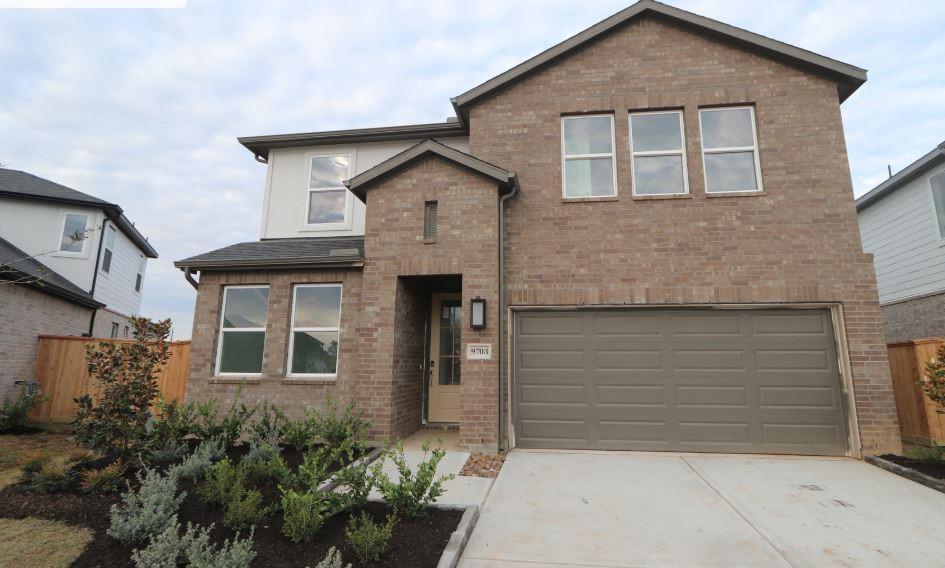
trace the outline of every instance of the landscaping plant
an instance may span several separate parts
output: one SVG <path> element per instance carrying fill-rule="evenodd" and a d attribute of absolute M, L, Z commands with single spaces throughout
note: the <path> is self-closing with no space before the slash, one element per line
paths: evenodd
<path fill-rule="evenodd" d="M 364 449 L 364 442 L 371 424 L 362 418 L 353 401 L 348 404 L 343 413 L 339 416 L 336 402 L 332 399 L 327 399 L 323 413 L 311 411 L 310 419 L 314 429 L 315 435 L 324 441 L 325 445 L 343 452 L 347 457 L 348 461 L 352 461 L 359 456 L 355 455 Z"/>
<path fill-rule="evenodd" d="M 198 493 L 205 503 L 215 506 L 224 507 L 234 493 L 239 491 L 245 487 L 245 470 L 234 464 L 228 459 L 224 459 L 214 464 L 207 473 L 205 481 L 198 488 Z"/>
<path fill-rule="evenodd" d="M 224 524 L 234 530 L 246 530 L 253 526 L 268 513 L 268 508 L 262 504 L 263 496 L 258 490 L 249 489 L 241 485 L 231 492 L 225 506 L 223 518 Z"/>
<path fill-rule="evenodd" d="M 235 445 L 242 435 L 247 423 L 256 411 L 256 407 L 250 407 L 241 399 L 241 388 L 238 388 L 233 401 L 222 419 L 218 420 L 219 405 L 215 399 L 195 404 L 195 432 L 200 438 L 205 439 L 217 437 L 222 439 L 226 447 Z"/>
<path fill-rule="evenodd" d="M 350 508 L 361 508 L 367 501 L 370 493 L 377 483 L 377 479 L 381 472 L 383 460 L 383 455 L 373 466 L 362 462 L 343 468 L 335 474 L 335 479 L 339 482 L 339 486 L 343 491 Z"/>
<path fill-rule="evenodd" d="M 49 398 L 40 394 L 39 388 L 35 388 L 35 384 L 23 384 L 16 396 L 5 399 L 0 407 L 0 434 L 19 434 L 27 431 L 27 421 L 29 412 L 35 407 Z"/>
<path fill-rule="evenodd" d="M 162 443 L 168 440 L 182 441 L 189 435 L 196 435 L 198 430 L 196 423 L 196 405 L 192 403 L 182 404 L 175 400 L 168 400 L 161 395 L 155 405 L 156 414 L 152 419 L 152 433 L 157 443 Z"/>
<path fill-rule="evenodd" d="M 130 487 L 122 496 L 122 503 L 111 506 L 111 524 L 106 534 L 126 544 L 145 542 L 154 535 L 159 534 L 176 521 L 176 514 L 186 494 L 177 492 L 177 475 L 172 471 L 162 476 L 156 469 L 146 469 L 143 476 L 140 472 L 136 476 L 141 487 L 135 492 Z"/>
<path fill-rule="evenodd" d="M 168 338 L 171 322 L 167 320 L 156 323 L 144 318 L 131 318 L 135 342 L 101 342 L 87 347 L 86 357 L 90 376 L 94 379 L 98 390 L 97 403 L 87 394 L 75 400 L 80 407 L 73 423 L 75 440 L 83 447 L 128 461 L 146 451 L 151 438 L 149 430 L 150 406 L 158 396 L 157 373 L 169 358 Z"/>
<path fill-rule="evenodd" d="M 238 535 L 232 542 L 227 540 L 218 548 L 210 543 L 210 535 L 213 525 L 205 529 L 188 524 L 186 531 L 182 535 L 180 524 L 176 520 L 161 532 L 153 536 L 146 548 L 133 551 L 132 560 L 137 568 L 176 568 L 180 566 L 207 568 L 241 568 L 248 567 L 257 554 L 252 550 L 253 536 L 252 530 L 247 538 L 241 540 Z"/>
<path fill-rule="evenodd" d="M 278 446 L 289 423 L 288 418 L 280 408 L 265 401 L 256 406 L 255 417 L 247 427 L 250 445 L 279 447 Z"/>
<path fill-rule="evenodd" d="M 324 559 L 317 564 L 314 568 L 351 568 L 351 564 L 343 565 L 342 557 L 339 551 L 335 547 L 331 547 Z"/>
<path fill-rule="evenodd" d="M 283 511 L 283 534 L 296 543 L 310 540 L 321 528 L 326 520 L 344 509 L 341 496 L 335 493 L 311 492 L 280 488 L 282 491 L 281 504 Z"/>
<path fill-rule="evenodd" d="M 289 420 L 284 427 L 281 440 L 285 445 L 293 447 L 299 451 L 303 452 L 311 448 L 317 441 L 317 435 L 314 421 L 317 417 L 317 413 L 309 410 L 304 418 L 297 420 Z"/>
<path fill-rule="evenodd" d="M 189 453 L 189 447 L 186 443 L 174 438 L 166 438 L 161 442 L 157 442 L 161 445 L 155 445 L 150 449 L 147 462 L 151 464 L 167 464 L 176 462 Z"/>
<path fill-rule="evenodd" d="M 925 375 L 918 380 L 919 384 L 926 395 L 939 406 L 938 412 L 945 414 L 945 344 L 938 350 L 936 358 L 926 364 Z"/>
<path fill-rule="evenodd" d="M 80 474 L 81 480 L 80 487 L 84 493 L 112 493 L 118 491 L 126 470 L 125 466 L 120 462 L 116 461 L 111 464 L 99 469 L 92 469 L 84 471 Z"/>
<path fill-rule="evenodd" d="M 359 517 L 351 516 L 345 534 L 354 551 L 363 563 L 372 562 L 378 562 L 387 550 L 390 539 L 397 522 L 396 516 L 390 514 L 384 524 L 375 523 L 369 514 L 363 511 Z"/>
<path fill-rule="evenodd" d="M 226 454 L 225 453 L 222 440 L 215 438 L 203 440 L 192 453 L 185 458 L 182 462 L 174 467 L 175 473 L 181 477 L 194 481 L 202 479 L 212 467 L 214 463 L 224 458 Z"/>
<path fill-rule="evenodd" d="M 251 448 L 241 461 L 240 465 L 245 471 L 247 477 L 257 483 L 281 483 L 293 474 L 282 456 L 277 446 L 273 446 L 265 443 L 258 446 L 251 442 Z"/>
<path fill-rule="evenodd" d="M 42 494 L 56 493 L 68 490 L 73 486 L 76 476 L 70 465 L 59 462 L 51 461 L 46 461 L 39 470 L 31 474 L 27 480 L 31 489 Z"/>
<path fill-rule="evenodd" d="M 406 461 L 402 442 L 399 442 L 394 451 L 390 452 L 389 457 L 396 467 L 399 478 L 397 483 L 392 482 L 387 474 L 379 468 L 376 483 L 386 502 L 394 508 L 395 512 L 411 517 L 416 517 L 422 514 L 426 506 L 435 502 L 443 492 L 443 483 L 456 477 L 452 474 L 436 478 L 436 468 L 446 454 L 445 450 L 438 448 L 430 453 L 428 444 L 423 445 L 424 457 L 430 455 L 429 459 L 419 462 L 416 473 L 411 470 Z"/>

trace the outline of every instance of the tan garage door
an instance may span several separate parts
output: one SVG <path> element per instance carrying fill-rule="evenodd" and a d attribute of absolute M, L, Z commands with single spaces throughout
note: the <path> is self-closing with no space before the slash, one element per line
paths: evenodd
<path fill-rule="evenodd" d="M 846 424 L 837 354 L 829 311 L 820 309 L 666 309 L 630 309 L 626 310 L 519 312 L 515 317 L 513 387 L 515 443 L 518 448 L 544 448 L 694 451 L 844 455 L 847 450 Z"/>

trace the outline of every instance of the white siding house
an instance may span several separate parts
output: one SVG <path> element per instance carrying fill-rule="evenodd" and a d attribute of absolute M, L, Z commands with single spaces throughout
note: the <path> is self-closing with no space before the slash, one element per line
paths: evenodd
<path fill-rule="evenodd" d="M 934 150 L 858 199 L 857 206 L 864 251 L 874 255 L 880 300 L 886 314 L 887 340 L 896 341 L 935 335 L 945 335 L 945 316 L 939 306 L 945 299 L 937 297 L 945 294 L 945 142 Z"/>

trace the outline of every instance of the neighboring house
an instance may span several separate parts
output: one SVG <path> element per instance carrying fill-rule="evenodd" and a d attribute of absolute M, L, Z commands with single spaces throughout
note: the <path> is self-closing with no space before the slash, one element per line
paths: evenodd
<path fill-rule="evenodd" d="M 895 342 L 935 336 L 945 336 L 945 141 L 933 150 L 856 200 L 864 251 L 873 254 L 881 304 L 885 318 L 886 341 Z"/>
<path fill-rule="evenodd" d="M 742 452 L 854 455 L 897 451 L 900 445 L 871 256 L 861 249 L 839 105 L 867 80 L 864 70 L 691 13 L 644 0 L 452 100 L 458 117 L 439 124 L 241 138 L 240 142 L 268 167 L 260 241 L 238 244 L 175 263 L 198 288 L 187 397 L 192 400 L 242 397 L 279 403 L 294 415 L 331 397 L 355 401 L 367 412 L 378 438 L 406 435 L 426 424 L 458 424 L 461 443 L 471 450 L 494 451 L 499 447 Z"/>
<path fill-rule="evenodd" d="M 0 168 L 0 400 L 15 381 L 32 379 L 35 371 L 37 335 L 46 334 L 128 338 L 131 332 L 128 319 L 139 312 L 148 258 L 157 258 L 157 252 L 125 216 L 119 206 L 21 171 Z"/>

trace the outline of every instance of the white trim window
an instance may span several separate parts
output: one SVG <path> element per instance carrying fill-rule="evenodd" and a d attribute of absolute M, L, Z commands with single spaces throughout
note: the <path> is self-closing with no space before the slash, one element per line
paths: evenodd
<path fill-rule="evenodd" d="M 309 157 L 309 180 L 307 197 L 305 225 L 310 228 L 338 229 L 347 227 L 350 223 L 350 212 L 351 206 L 350 193 L 342 182 L 351 176 L 352 164 L 352 156 L 345 154 L 337 155 L 313 155 Z"/>
<path fill-rule="evenodd" d="M 102 272 L 109 274 L 113 258 L 117 231 L 114 226 L 107 226 L 104 237 L 102 265 Z"/>
<path fill-rule="evenodd" d="M 64 214 L 58 249 L 58 252 L 65 254 L 84 255 L 87 249 L 88 235 L 89 215 L 81 213 L 68 212 Z"/>
<path fill-rule="evenodd" d="M 216 374 L 221 376 L 230 375 L 244 376 L 261 374 L 266 333 L 269 287 L 265 285 L 248 285 L 246 286 L 228 286 L 224 288 L 219 341 L 216 364 Z"/>
<path fill-rule="evenodd" d="M 754 108 L 750 106 L 700 109 L 700 124 L 707 193 L 759 192 L 763 190 L 760 163 L 757 146 L 757 135 Z"/>
<path fill-rule="evenodd" d="M 118 338 L 119 328 L 119 323 L 115 322 L 111 322 L 110 333 L 110 338 L 114 339 Z"/>
<path fill-rule="evenodd" d="M 668 195 L 684 195 L 689 193 L 683 117 L 682 110 L 638 112 L 630 114 L 630 135 L 631 163 L 633 175 L 633 194 L 639 196 Z"/>
<path fill-rule="evenodd" d="M 614 116 L 606 115 L 562 116 L 561 131 L 562 165 L 562 193 L 564 198 L 580 198 L 611 197 L 617 194 L 614 125 Z"/>
<path fill-rule="evenodd" d="M 294 287 L 289 349 L 288 356 L 288 375 L 294 377 L 334 378 L 337 374 L 340 340 L 340 321 L 342 294 L 342 284 L 299 284 Z"/>
<path fill-rule="evenodd" d="M 930 177 L 931 192 L 936 218 L 940 238 L 945 239 L 945 169 L 937 174 Z"/>
<path fill-rule="evenodd" d="M 143 281 L 146 264 L 146 259 L 144 255 L 140 254 L 139 255 L 137 270 L 134 287 L 134 292 L 140 293 L 143 285 Z"/>

